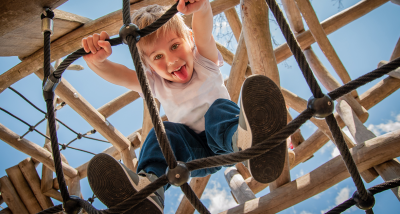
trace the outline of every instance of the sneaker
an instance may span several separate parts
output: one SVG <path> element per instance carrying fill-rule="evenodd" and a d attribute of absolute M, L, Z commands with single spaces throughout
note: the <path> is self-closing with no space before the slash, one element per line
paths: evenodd
<path fill-rule="evenodd" d="M 101 153 L 92 158 L 88 165 L 87 175 L 90 186 L 97 198 L 105 205 L 110 208 L 122 202 L 130 197 L 157 178 L 155 175 L 148 174 L 138 175 L 109 155 Z M 137 213 L 159 214 L 163 213 L 164 188 L 162 187 L 139 204 L 131 209 L 125 212 L 130 214 Z"/>
<path fill-rule="evenodd" d="M 271 80 L 267 77 L 262 75 L 252 75 L 245 80 L 243 84 L 241 93 L 239 123 L 237 132 L 232 136 L 234 150 L 244 150 L 263 141 L 287 125 L 287 112 L 284 99 L 279 87 Z M 285 159 L 285 153 L 287 148 L 286 141 L 283 143 L 275 143 L 274 145 L 280 144 L 273 149 L 255 158 L 249 160 L 245 163 L 255 180 L 261 183 L 269 183 L 277 179 L 283 171 Z"/>

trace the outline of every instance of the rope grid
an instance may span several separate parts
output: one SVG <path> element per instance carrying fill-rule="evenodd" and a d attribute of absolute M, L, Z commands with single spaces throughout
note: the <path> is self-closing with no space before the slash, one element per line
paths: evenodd
<path fill-rule="evenodd" d="M 54 109 L 53 105 L 54 91 L 54 87 L 52 92 L 44 91 L 44 95 L 47 105 L 48 115 L 56 172 L 64 202 L 71 200 L 76 201 L 78 205 L 83 208 L 89 213 L 122 213 L 137 205 L 152 193 L 169 182 L 165 174 L 135 194 L 115 206 L 105 210 L 97 210 L 87 201 L 70 197 L 66 188 L 65 181 L 63 176 L 55 127 Z M 198 169 L 207 168 L 232 164 L 256 157 L 274 148 L 277 141 L 281 142 L 292 134 L 303 124 L 314 115 L 315 111 L 308 108 L 293 120 L 285 127 L 261 143 L 242 151 L 229 154 L 194 160 L 186 163 L 186 167 L 191 171 Z M 173 169 L 177 166 L 177 162 L 171 148 L 161 119 L 140 60 L 136 45 L 138 39 L 132 35 L 128 35 L 126 39 L 130 50 L 137 74 L 152 120 L 158 141 L 169 168 Z M 275 0 L 266 0 L 278 23 L 314 97 L 319 98 L 324 96 L 303 54 L 280 9 Z M 332 113 L 326 119 L 335 141 L 348 170 L 357 188 L 357 191 L 363 201 L 368 198 L 367 192 L 359 174 L 358 170 L 344 141 L 342 134 Z M 400 66 L 400 58 L 399 58 L 387 64 L 328 93 L 332 100 L 336 99 L 366 83 L 378 78 Z M 50 59 L 50 48 L 46 48 L 46 33 L 45 35 L 45 65 L 44 66 L 45 80 L 52 76 L 57 79 L 60 79 L 63 72 L 71 63 L 80 57 L 87 54 L 82 48 L 78 50 L 67 57 L 54 72 L 50 75 L 50 66 L 46 63 L 50 64 L 50 60 L 46 60 L 46 53 L 48 49 L 48 58 Z M 153 32 L 169 20 L 177 12 L 176 3 L 159 19 L 145 28 L 137 32 L 141 38 Z M 186 182 L 180 187 L 195 208 L 201 213 L 210 213 L 197 197 Z M 400 178 L 376 186 L 370 189 L 370 193 L 375 194 L 393 187 L 400 185 Z M 123 22 L 126 26 L 130 24 L 130 7 L 129 0 L 123 0 Z M 339 213 L 356 203 L 353 199 L 349 199 L 337 207 L 327 213 Z M 53 213 L 57 211 L 61 211 L 62 207 L 58 206 L 45 210 L 39 213 Z M 118 45 L 122 43 L 121 38 L 116 38 L 109 40 L 112 46 Z M 371 208 L 367 213 L 373 213 Z"/>

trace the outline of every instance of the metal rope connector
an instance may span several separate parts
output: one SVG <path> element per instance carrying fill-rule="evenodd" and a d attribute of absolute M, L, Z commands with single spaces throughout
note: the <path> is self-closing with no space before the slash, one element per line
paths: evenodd
<path fill-rule="evenodd" d="M 53 33 L 53 29 L 54 23 L 53 25 L 54 12 L 49 8 L 45 8 L 42 15 L 41 14 L 42 23 L 42 27 L 41 25 L 42 30 L 42 34 L 44 34 L 46 32 L 50 32 L 50 35 L 54 34 Z"/>

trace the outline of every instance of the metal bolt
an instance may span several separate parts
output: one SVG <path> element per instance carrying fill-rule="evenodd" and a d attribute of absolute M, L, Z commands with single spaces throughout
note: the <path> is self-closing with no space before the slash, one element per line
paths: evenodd
<path fill-rule="evenodd" d="M 73 94 L 74 98 L 79 98 L 79 97 L 78 93 L 75 93 Z"/>
<path fill-rule="evenodd" d="M 328 103 L 329 106 L 332 105 L 332 104 L 329 100 Z"/>
<path fill-rule="evenodd" d="M 175 176 L 176 178 L 180 178 L 180 174 L 176 174 Z"/>

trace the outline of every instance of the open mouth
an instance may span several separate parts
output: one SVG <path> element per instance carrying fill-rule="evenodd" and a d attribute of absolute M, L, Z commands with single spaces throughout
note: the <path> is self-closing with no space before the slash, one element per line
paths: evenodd
<path fill-rule="evenodd" d="M 182 65 L 182 66 L 178 68 L 171 72 L 171 74 L 175 76 L 179 79 L 182 80 L 186 80 L 188 75 L 186 67 L 186 65 Z"/>

